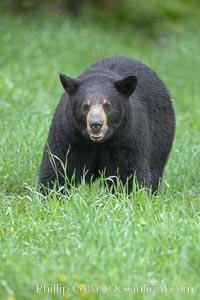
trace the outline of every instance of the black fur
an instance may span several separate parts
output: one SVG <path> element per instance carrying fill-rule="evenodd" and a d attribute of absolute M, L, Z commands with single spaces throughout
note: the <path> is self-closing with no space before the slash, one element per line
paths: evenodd
<path fill-rule="evenodd" d="M 75 171 L 75 182 L 80 183 L 84 170 L 88 170 L 86 177 L 87 182 L 98 177 L 100 171 L 105 171 L 105 176 L 119 176 L 124 184 L 129 177 L 136 175 L 139 184 L 148 187 L 152 187 L 153 192 L 156 191 L 171 149 L 175 130 L 175 117 L 169 93 L 161 80 L 151 69 L 138 61 L 124 57 L 109 57 L 98 61 L 90 66 L 76 79 L 72 79 L 60 74 L 61 82 L 66 91 L 62 97 L 55 112 L 44 151 L 39 176 L 39 185 L 51 188 L 54 182 L 58 179 L 60 185 L 64 185 L 63 171 L 59 160 L 55 159 L 58 178 L 56 176 L 48 155 L 48 149 L 65 164 L 67 151 L 68 153 L 66 173 L 70 181 Z M 113 105 L 113 111 L 108 117 L 108 131 L 103 142 L 94 142 L 90 140 L 85 132 L 85 119 L 82 114 L 81 107 L 83 101 L 88 96 L 94 100 L 107 97 Z M 132 180 L 129 180 L 129 192 L 132 188 Z"/>

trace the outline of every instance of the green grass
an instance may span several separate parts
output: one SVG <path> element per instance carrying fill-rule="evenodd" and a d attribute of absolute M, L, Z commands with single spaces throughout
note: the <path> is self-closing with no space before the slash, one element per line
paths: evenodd
<path fill-rule="evenodd" d="M 83 20 L 73 21 L 64 16 L 5 16 L 0 18 L 0 96 L 0 135 L 1 139 L 0 156 L 0 204 L 1 208 L 0 247 L 1 251 L 0 268 L 0 299 L 4 300 L 13 297 L 18 300 L 53 299 L 199 299 L 200 258 L 199 224 L 200 176 L 200 116 L 199 96 L 200 92 L 199 77 L 200 61 L 199 57 L 200 37 L 198 28 L 185 29 L 176 36 L 160 36 L 157 41 L 147 40 L 130 29 L 88 23 Z M 56 194 L 52 194 L 46 202 L 42 201 L 36 190 L 38 168 L 53 112 L 62 92 L 62 88 L 58 79 L 58 73 L 62 72 L 75 77 L 90 63 L 99 58 L 111 55 L 126 55 L 140 60 L 152 67 L 166 83 L 172 95 L 177 117 L 177 131 L 174 145 L 158 196 L 150 197 L 142 190 L 127 196 L 124 190 L 120 189 L 117 195 L 108 194 L 97 181 L 92 187 L 85 186 L 84 181 L 80 187 L 73 189 L 69 199 L 63 196 L 58 202 Z M 54 283 L 60 288 L 69 286 L 69 294 L 44 292 L 44 284 L 52 288 Z M 93 292 L 77 293 L 78 284 L 93 284 Z M 171 293 L 170 287 L 185 287 L 191 287 L 189 292 L 181 290 Z M 133 287 L 143 287 L 146 283 L 146 290 L 134 294 Z M 130 288 L 123 293 L 122 288 L 115 293 L 116 286 Z M 161 292 L 158 286 L 167 286 L 167 293 Z M 153 286 L 157 286 L 157 292 L 153 294 Z M 103 286 L 112 289 L 103 292 Z M 37 287 L 43 287 L 37 294 Z M 94 284 L 99 291 L 95 292 Z"/>

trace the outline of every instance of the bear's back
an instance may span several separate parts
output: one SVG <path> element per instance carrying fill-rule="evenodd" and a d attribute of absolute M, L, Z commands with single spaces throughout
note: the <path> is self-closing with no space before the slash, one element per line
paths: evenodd
<path fill-rule="evenodd" d="M 122 77 L 128 76 L 131 72 L 139 73 L 143 70 L 147 71 L 147 70 L 151 71 L 151 69 L 147 67 L 147 66 L 136 60 L 127 57 L 119 56 L 115 56 L 111 57 L 106 57 L 97 61 L 89 66 L 83 73 L 83 75 L 87 75 L 90 72 L 98 71 L 101 72 L 106 72 L 116 74 Z"/>
<path fill-rule="evenodd" d="M 155 72 L 152 70 L 147 66 L 139 61 L 136 60 L 131 58 L 120 56 L 115 56 L 111 57 L 106 57 L 97 61 L 89 66 L 81 75 L 80 77 L 82 77 L 86 76 L 90 73 L 95 72 L 103 73 L 107 73 L 107 74 L 119 77 L 125 77 L 130 75 L 131 74 L 136 74 L 138 77 L 139 81 L 146 79 L 148 81 L 149 76 L 150 77 L 154 77 L 158 79 L 159 81 L 159 79 Z"/>

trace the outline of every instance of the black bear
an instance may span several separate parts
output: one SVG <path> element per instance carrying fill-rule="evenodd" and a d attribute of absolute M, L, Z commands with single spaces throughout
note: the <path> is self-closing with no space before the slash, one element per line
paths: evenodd
<path fill-rule="evenodd" d="M 175 116 L 169 93 L 160 78 L 149 67 L 138 61 L 126 57 L 116 56 L 101 59 L 88 67 L 76 80 L 60 73 L 60 80 L 65 91 L 56 109 L 51 125 L 40 168 L 39 183 L 41 190 L 53 187 L 55 183 L 60 186 L 65 184 L 67 178 L 69 182 L 73 177 L 76 185 L 80 182 L 84 173 L 86 182 L 98 178 L 103 171 L 106 177 L 120 178 L 123 184 L 127 183 L 129 193 L 132 189 L 134 175 L 140 186 L 151 188 L 154 193 L 156 191 L 172 146 L 175 129 Z M 52 161 L 50 151 L 54 157 L 54 163 Z"/>

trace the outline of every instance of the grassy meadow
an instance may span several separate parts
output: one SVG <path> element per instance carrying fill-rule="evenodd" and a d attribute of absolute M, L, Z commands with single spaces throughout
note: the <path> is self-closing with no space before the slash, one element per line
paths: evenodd
<path fill-rule="evenodd" d="M 189 28 L 183 24 L 178 31 L 158 36 L 153 40 L 128 27 L 117 28 L 113 25 L 95 23 L 82 19 L 75 21 L 63 15 L 58 16 L 36 15 L 5 15 L 0 15 L 0 299 L 4 300 L 99 299 L 157 299 L 200 299 L 199 281 L 200 277 L 200 228 L 199 224 L 200 200 L 200 67 L 200 34 L 198 26 Z M 55 193 L 50 194 L 48 201 L 43 201 L 36 189 L 38 170 L 44 145 L 54 110 L 63 91 L 57 75 L 62 72 L 75 77 L 96 59 L 111 55 L 124 55 L 140 60 L 154 69 L 164 81 L 171 92 L 176 113 L 177 129 L 173 149 L 157 196 L 149 196 L 143 191 L 134 192 L 128 196 L 120 186 L 117 194 L 110 194 L 103 189 L 99 181 L 89 187 L 83 183 L 77 188 L 73 188 L 70 196 L 60 196 Z"/>

